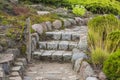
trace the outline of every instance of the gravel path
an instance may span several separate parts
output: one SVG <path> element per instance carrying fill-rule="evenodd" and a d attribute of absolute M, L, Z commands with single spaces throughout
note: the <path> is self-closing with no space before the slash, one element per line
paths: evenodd
<path fill-rule="evenodd" d="M 27 70 L 26 71 L 26 75 L 24 79 L 25 80 L 79 80 L 77 74 L 72 70 L 72 66 L 71 63 L 62 63 L 52 62 L 54 63 L 46 62 L 32 62 L 32 64 L 29 64 L 29 66 Z"/>

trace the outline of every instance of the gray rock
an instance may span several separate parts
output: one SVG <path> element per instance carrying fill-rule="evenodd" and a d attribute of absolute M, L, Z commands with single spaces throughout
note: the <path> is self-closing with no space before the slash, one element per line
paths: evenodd
<path fill-rule="evenodd" d="M 53 39 L 58 40 L 62 39 L 61 38 L 61 32 L 54 32 L 53 37 Z"/>
<path fill-rule="evenodd" d="M 101 80 L 106 80 L 107 79 L 106 75 L 102 72 L 101 72 L 98 74 L 98 78 Z"/>
<path fill-rule="evenodd" d="M 66 62 L 70 62 L 70 61 L 72 57 L 72 52 L 65 51 L 63 54 L 63 61 Z"/>
<path fill-rule="evenodd" d="M 37 33 L 33 33 L 32 32 L 31 37 L 35 37 L 37 42 L 39 41 L 39 35 Z"/>
<path fill-rule="evenodd" d="M 75 72 L 79 72 L 81 65 L 81 64 L 83 60 L 83 58 L 80 58 L 76 60 L 74 66 L 73 65 L 74 69 Z"/>
<path fill-rule="evenodd" d="M 11 66 L 10 68 L 10 62 L 5 62 L 7 63 L 3 63 L 2 66 L 5 73 L 6 74 L 10 74 L 10 70 Z"/>
<path fill-rule="evenodd" d="M 72 34 L 69 32 L 65 32 L 63 33 L 62 34 L 62 40 L 71 40 L 71 38 Z"/>
<path fill-rule="evenodd" d="M 41 56 L 44 51 L 42 50 L 40 51 L 36 51 L 32 53 L 34 59 L 35 59 L 39 60 Z"/>
<path fill-rule="evenodd" d="M 26 68 L 27 65 L 27 62 L 26 58 L 17 58 L 17 60 L 15 61 L 22 62 Z"/>
<path fill-rule="evenodd" d="M 68 11 L 63 8 L 58 8 L 55 10 L 51 12 L 54 13 L 61 15 L 65 15 L 64 16 L 68 15 L 67 12 Z"/>
<path fill-rule="evenodd" d="M 46 21 L 48 22 L 45 22 L 48 30 L 51 31 L 52 29 L 52 23 L 50 21 Z"/>
<path fill-rule="evenodd" d="M 95 77 L 87 77 L 86 80 L 99 80 Z"/>
<path fill-rule="evenodd" d="M 92 68 L 86 61 L 82 61 L 80 69 L 80 72 L 79 74 L 84 80 L 88 77 L 96 75 L 95 74 Z"/>
<path fill-rule="evenodd" d="M 74 50 L 72 49 L 77 48 L 77 42 L 69 42 L 69 50 Z"/>
<path fill-rule="evenodd" d="M 87 25 L 89 18 L 85 18 L 83 19 L 79 17 L 75 17 L 76 22 L 81 26 Z"/>
<path fill-rule="evenodd" d="M 67 41 L 61 41 L 59 44 L 59 49 L 62 50 L 67 50 L 68 48 L 68 46 L 69 42 Z"/>
<path fill-rule="evenodd" d="M 73 33 L 72 36 L 72 40 L 79 40 L 80 38 L 80 34 L 76 33 Z"/>
<path fill-rule="evenodd" d="M 70 21 L 68 20 L 63 20 L 64 26 L 65 27 L 70 27 L 71 25 Z"/>
<path fill-rule="evenodd" d="M 15 77 L 9 77 L 9 80 L 21 80 L 23 79 L 19 76 Z"/>
<path fill-rule="evenodd" d="M 40 34 L 42 34 L 44 30 L 45 29 L 41 26 L 43 25 L 38 24 L 34 24 L 33 26 L 32 24 L 32 29 L 39 33 Z"/>
<path fill-rule="evenodd" d="M 4 51 L 3 50 L 3 47 L 0 45 L 0 52 Z"/>
<path fill-rule="evenodd" d="M 55 20 L 53 23 L 53 27 L 56 29 L 60 29 L 62 26 L 62 22 L 59 20 Z"/>
<path fill-rule="evenodd" d="M 88 46 L 86 41 L 80 41 L 78 44 L 78 48 L 82 51 L 86 51 Z"/>
<path fill-rule="evenodd" d="M 33 37 L 32 36 L 31 45 L 31 50 L 34 51 L 35 51 L 35 50 L 37 46 L 37 42 L 35 38 Z"/>
<path fill-rule="evenodd" d="M 20 50 L 16 48 L 17 49 L 7 49 L 6 53 L 9 54 L 13 54 L 14 56 L 15 57 L 20 55 Z"/>
<path fill-rule="evenodd" d="M 10 76 L 13 77 L 20 76 L 18 72 L 11 72 Z"/>
<path fill-rule="evenodd" d="M 6 45 L 10 48 L 14 48 L 15 45 L 16 47 L 17 43 L 16 42 L 10 39 L 7 41 L 8 45 Z"/>
<path fill-rule="evenodd" d="M 41 54 L 41 58 L 42 60 L 46 60 L 50 61 L 51 59 L 52 54 L 56 51 L 55 50 L 52 50 L 48 51 L 43 52 L 42 56 Z"/>
<path fill-rule="evenodd" d="M 25 64 L 24 66 L 23 62 L 15 62 L 14 65 L 17 66 L 21 66 L 23 71 L 25 70 Z"/>
<path fill-rule="evenodd" d="M 87 59 L 88 58 L 86 54 L 82 52 L 79 52 L 81 51 L 77 49 L 73 49 L 72 53 L 73 51 L 72 62 L 74 64 L 76 60 L 80 58 Z"/>
<path fill-rule="evenodd" d="M 59 41 L 50 41 L 52 42 L 48 42 L 47 45 L 47 49 L 52 49 L 57 50 L 58 48 Z"/>
<path fill-rule="evenodd" d="M 40 15 L 45 15 L 50 14 L 50 12 L 46 11 L 37 11 L 37 14 Z"/>
<path fill-rule="evenodd" d="M 43 31 L 46 32 L 48 30 L 47 27 L 46 23 L 44 22 L 42 22 L 41 25 L 43 27 Z"/>
<path fill-rule="evenodd" d="M 76 25 L 77 24 L 75 20 L 73 19 L 68 19 L 71 23 L 72 25 Z"/>
<path fill-rule="evenodd" d="M 18 4 L 19 0 L 9 0 L 11 3 Z"/>
<path fill-rule="evenodd" d="M 0 80 L 5 80 L 5 74 L 1 66 L 0 67 Z"/>
<path fill-rule="evenodd" d="M 46 49 L 47 47 L 47 42 L 39 42 L 39 48 L 42 49 Z"/>
<path fill-rule="evenodd" d="M 20 76 L 23 76 L 23 70 L 22 66 L 14 66 L 16 67 L 12 67 L 11 71 L 14 72 L 19 72 Z"/>
<path fill-rule="evenodd" d="M 53 61 L 57 61 L 61 62 L 62 60 L 62 58 L 64 51 L 55 51 L 52 55 L 52 59 Z"/>

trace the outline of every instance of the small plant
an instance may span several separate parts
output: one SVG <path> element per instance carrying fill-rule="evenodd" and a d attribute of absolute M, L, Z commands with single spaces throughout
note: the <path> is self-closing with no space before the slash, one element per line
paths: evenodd
<path fill-rule="evenodd" d="M 108 52 L 105 51 L 100 48 L 96 48 L 95 50 L 92 50 L 91 55 L 91 59 L 94 66 L 94 68 L 99 69 L 99 70 L 102 69 L 104 61 L 108 58 L 109 55 Z"/>
<path fill-rule="evenodd" d="M 86 10 L 83 6 L 76 5 L 75 8 L 73 5 L 73 10 L 72 10 L 74 14 L 76 14 L 78 16 L 83 16 L 85 14 Z"/>
<path fill-rule="evenodd" d="M 104 63 L 103 70 L 104 72 L 107 76 L 109 80 L 119 80 L 120 78 L 120 49 L 118 50 L 110 55 L 110 56 Z"/>

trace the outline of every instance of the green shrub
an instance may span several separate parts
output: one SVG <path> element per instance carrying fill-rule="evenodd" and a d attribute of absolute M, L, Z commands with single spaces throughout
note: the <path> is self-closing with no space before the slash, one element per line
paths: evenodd
<path fill-rule="evenodd" d="M 102 14 L 110 13 L 118 15 L 116 14 L 120 14 L 120 3 L 118 1 L 114 0 L 110 1 L 112 0 L 100 0 L 102 1 L 96 0 L 92 0 L 94 1 L 88 0 L 67 0 L 71 3 L 70 4 L 76 5 L 75 4 L 79 5 L 83 5 L 87 10 L 93 12 L 93 13 Z"/>
<path fill-rule="evenodd" d="M 111 54 L 109 58 L 105 61 L 103 68 L 104 73 L 106 74 L 109 80 L 119 80 L 120 78 L 120 50 L 117 50 L 117 51 Z"/>
<path fill-rule="evenodd" d="M 83 6 L 76 5 L 75 8 L 73 5 L 73 10 L 72 10 L 74 14 L 76 14 L 78 16 L 83 16 L 85 14 L 86 10 Z"/>
<path fill-rule="evenodd" d="M 91 52 L 91 57 L 92 63 L 94 66 L 94 68 L 99 69 L 101 69 L 105 60 L 107 59 L 109 55 L 108 52 L 105 51 L 100 48 L 97 48 Z"/>

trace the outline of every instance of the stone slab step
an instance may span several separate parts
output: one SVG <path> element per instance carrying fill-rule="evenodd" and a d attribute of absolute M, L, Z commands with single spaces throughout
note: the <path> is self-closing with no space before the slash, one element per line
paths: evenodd
<path fill-rule="evenodd" d="M 9 77 L 9 80 L 21 80 L 23 79 L 19 76 L 15 77 Z"/>
<path fill-rule="evenodd" d="M 69 40 L 67 41 L 74 40 L 72 41 L 76 40 L 79 40 L 80 38 L 80 34 L 75 32 L 72 32 L 68 31 L 70 32 L 66 32 L 62 31 L 64 32 L 60 31 L 55 31 L 57 32 L 46 32 L 46 37 L 47 35 L 48 39 L 57 40 Z"/>
<path fill-rule="evenodd" d="M 22 78 L 23 76 L 23 71 L 24 71 L 22 67 L 23 66 L 14 66 L 13 68 L 12 66 L 11 72 L 18 72 L 19 73 Z"/>
<path fill-rule="evenodd" d="M 54 50 L 72 50 L 72 49 L 77 47 L 78 43 L 79 42 L 67 41 L 42 41 L 44 42 L 39 42 L 39 48 L 41 49 Z"/>
<path fill-rule="evenodd" d="M 72 51 L 66 51 L 56 50 L 58 51 L 52 50 L 39 50 L 41 51 L 36 51 L 32 53 L 34 59 L 41 60 L 52 61 L 65 62 L 70 62 L 72 57 Z"/>

